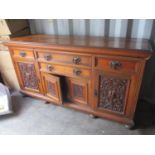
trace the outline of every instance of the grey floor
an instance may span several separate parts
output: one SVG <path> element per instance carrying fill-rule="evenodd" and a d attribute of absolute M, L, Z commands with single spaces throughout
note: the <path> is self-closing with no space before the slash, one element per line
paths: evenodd
<path fill-rule="evenodd" d="M 89 115 L 73 110 L 57 106 L 50 104 L 44 104 L 45 102 L 41 100 L 36 99 L 29 97 L 23 97 L 20 93 L 16 92 L 12 94 L 12 98 L 14 106 L 14 114 L 5 116 L 0 116 L 0 134 L 19 134 L 17 135 L 21 134 L 50 135 L 56 135 L 54 134 L 63 135 L 96 135 L 129 134 L 155 134 L 155 127 L 151 127 L 140 129 L 131 130 L 127 130 L 124 126 L 114 122 L 103 119 L 97 118 L 99 119 L 93 119 L 89 117 Z"/>

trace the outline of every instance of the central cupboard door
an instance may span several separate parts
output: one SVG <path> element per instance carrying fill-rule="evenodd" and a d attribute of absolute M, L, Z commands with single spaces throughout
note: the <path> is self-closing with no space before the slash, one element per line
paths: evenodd
<path fill-rule="evenodd" d="M 42 73 L 42 77 L 44 85 L 44 90 L 45 96 L 46 96 L 52 101 L 55 103 L 60 104 L 62 104 L 62 97 L 60 83 L 60 78 L 56 76 L 50 75 L 52 74 Z"/>
<path fill-rule="evenodd" d="M 91 97 L 91 84 L 90 80 L 86 79 L 80 79 L 72 78 L 68 78 L 67 81 L 68 81 L 69 91 L 68 98 L 74 103 L 80 104 L 81 105 L 86 106 L 90 105 Z"/>

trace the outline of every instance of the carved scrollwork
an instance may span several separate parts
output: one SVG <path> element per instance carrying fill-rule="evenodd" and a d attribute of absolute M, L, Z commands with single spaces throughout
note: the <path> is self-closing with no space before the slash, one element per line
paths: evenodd
<path fill-rule="evenodd" d="M 38 90 L 39 88 L 38 82 L 38 78 L 37 78 L 34 64 L 31 64 L 19 62 L 19 64 L 18 62 L 19 68 L 21 75 L 23 81 L 24 87 L 33 89 Z"/>
<path fill-rule="evenodd" d="M 122 113 L 124 111 L 125 99 L 126 92 L 128 83 L 128 80 L 126 79 L 122 79 L 110 77 L 107 77 L 103 75 L 101 75 L 99 81 L 99 107 L 116 112 Z"/>
<path fill-rule="evenodd" d="M 49 93 L 53 96 L 56 96 L 56 93 L 55 84 L 49 81 L 48 80 L 47 85 L 48 89 L 47 87 Z"/>
<path fill-rule="evenodd" d="M 74 97 L 78 97 L 83 98 L 84 97 L 83 94 L 83 87 L 79 85 L 75 84 L 73 84 L 73 91 Z"/>

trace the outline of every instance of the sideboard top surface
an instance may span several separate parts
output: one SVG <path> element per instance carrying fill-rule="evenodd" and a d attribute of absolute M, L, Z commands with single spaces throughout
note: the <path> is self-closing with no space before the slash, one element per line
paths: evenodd
<path fill-rule="evenodd" d="M 81 48 L 86 49 L 86 48 L 91 51 L 92 49 L 105 50 L 112 50 L 114 49 L 120 51 L 118 50 L 122 50 L 128 52 L 136 52 L 137 54 L 139 53 L 148 55 L 146 56 L 147 58 L 149 54 L 150 56 L 152 51 L 151 45 L 147 39 L 136 39 L 116 38 L 110 38 L 98 37 L 78 36 L 66 36 L 46 35 L 30 35 L 28 36 L 20 37 L 11 39 L 11 40 L 4 42 L 5 45 L 10 46 L 14 46 L 21 45 L 35 47 L 45 47 L 45 46 L 49 48 L 58 48 L 62 47 L 62 49 L 76 48 Z"/>

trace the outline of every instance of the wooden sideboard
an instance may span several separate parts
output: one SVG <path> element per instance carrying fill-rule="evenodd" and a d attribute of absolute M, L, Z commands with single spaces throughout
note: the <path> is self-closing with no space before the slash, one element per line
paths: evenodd
<path fill-rule="evenodd" d="M 67 36 L 34 35 L 17 38 L 4 42 L 5 45 L 9 47 L 10 52 L 20 86 L 22 92 L 28 95 L 46 100 L 48 102 L 82 111 L 90 114 L 94 116 L 110 119 L 124 124 L 129 127 L 134 126 L 134 115 L 138 98 L 146 60 L 150 58 L 152 51 L 148 40 L 134 39 L 113 38 L 91 37 Z"/>

